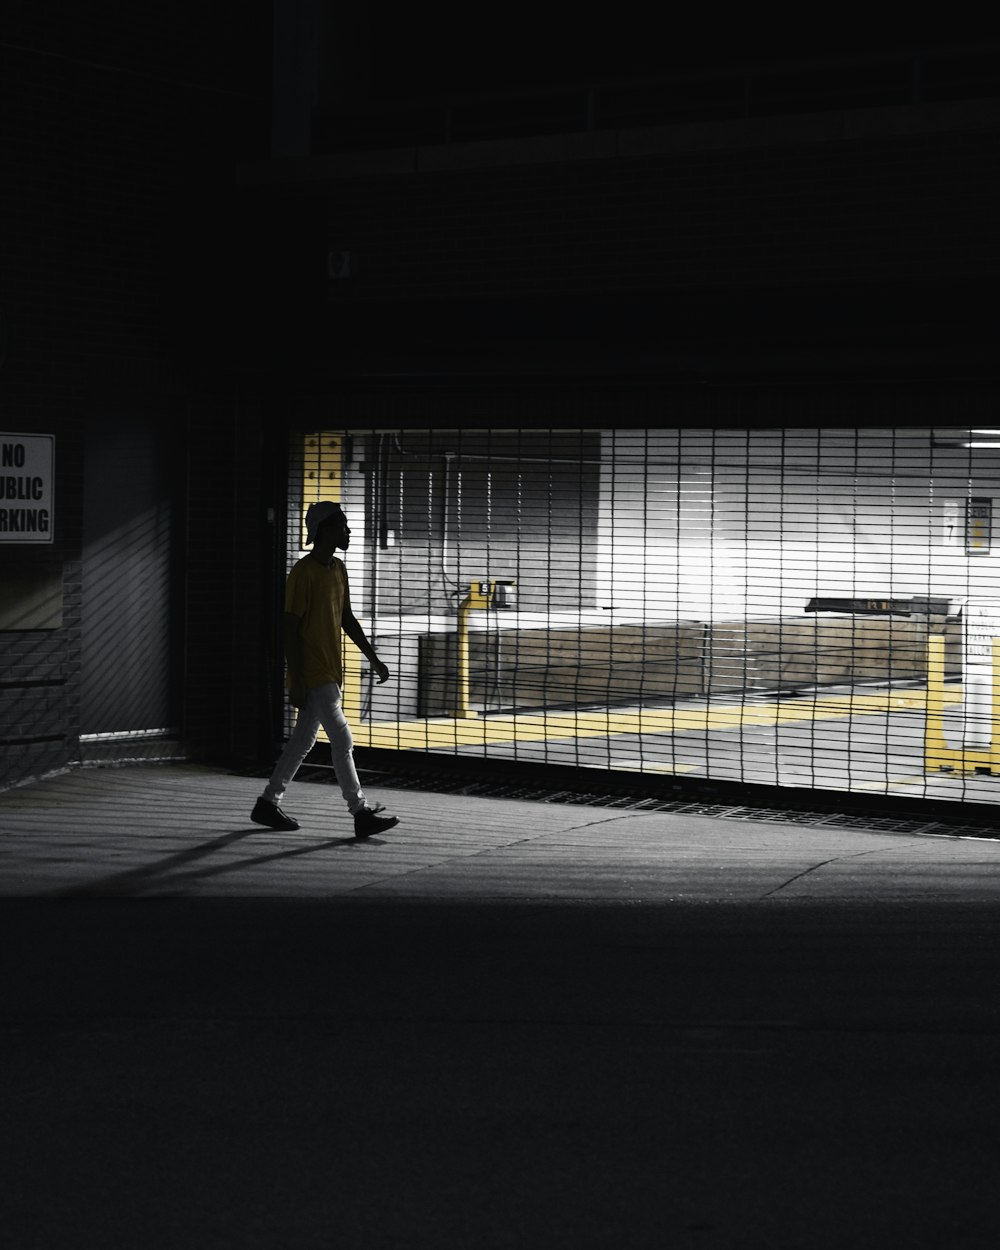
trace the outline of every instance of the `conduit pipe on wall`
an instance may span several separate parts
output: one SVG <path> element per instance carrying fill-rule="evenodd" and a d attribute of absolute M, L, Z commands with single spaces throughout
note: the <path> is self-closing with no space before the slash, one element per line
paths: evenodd
<path fill-rule="evenodd" d="M 492 608 L 511 608 L 514 602 L 513 589 L 517 582 L 489 580 L 470 583 L 467 595 L 458 608 L 457 658 L 457 670 L 456 719 L 475 719 L 478 714 L 470 705 L 469 626 L 469 613 L 474 610 L 488 610 Z"/>

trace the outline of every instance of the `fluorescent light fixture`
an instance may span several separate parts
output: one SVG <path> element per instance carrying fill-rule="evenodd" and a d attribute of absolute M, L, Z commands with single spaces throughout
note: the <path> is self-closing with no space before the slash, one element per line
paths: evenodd
<path fill-rule="evenodd" d="M 996 438 L 981 439 L 957 435 L 950 438 L 932 437 L 932 446 L 936 448 L 975 448 L 1000 449 L 1000 429 L 985 429 L 973 428 L 968 431 L 969 436 L 980 435 L 994 435 Z"/>

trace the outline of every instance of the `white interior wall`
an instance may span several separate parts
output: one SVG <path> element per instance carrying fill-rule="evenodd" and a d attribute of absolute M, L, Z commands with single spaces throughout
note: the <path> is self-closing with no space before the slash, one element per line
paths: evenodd
<path fill-rule="evenodd" d="M 598 555 L 598 605 L 627 615 L 704 620 L 799 614 L 811 596 L 936 596 L 1000 599 L 1000 534 L 990 554 L 971 556 L 946 541 L 945 500 L 977 496 L 993 497 L 1000 521 L 1000 457 L 994 449 L 938 448 L 930 429 L 863 428 L 858 430 L 612 431 L 602 436 L 601 527 Z"/>

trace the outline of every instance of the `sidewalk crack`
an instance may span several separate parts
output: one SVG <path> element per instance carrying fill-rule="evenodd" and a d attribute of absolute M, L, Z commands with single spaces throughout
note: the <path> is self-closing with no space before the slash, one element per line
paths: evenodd
<path fill-rule="evenodd" d="M 782 891 L 795 882 L 831 864 L 872 855 L 887 851 L 897 851 L 903 849 L 899 847 L 882 847 L 853 853 L 849 855 L 834 856 L 827 860 L 814 864 L 791 877 L 777 886 L 761 895 L 761 900 L 770 897 Z"/>
<path fill-rule="evenodd" d="M 397 873 L 390 873 L 352 888 L 351 892 L 357 893 L 388 883 L 416 876 L 422 873 L 437 871 L 444 865 L 457 861 L 465 861 L 491 855 L 530 843 L 540 839 L 626 818 L 635 813 L 621 812 L 609 817 L 595 819 L 566 829 L 556 830 L 543 830 L 532 835 L 463 853 L 460 849 L 446 856 L 444 860 L 434 863 L 417 865 Z"/>
<path fill-rule="evenodd" d="M 536 840 L 540 838 L 558 836 L 618 820 L 628 819 L 634 816 L 635 812 L 623 811 L 607 817 L 594 819 L 569 827 L 556 830 L 544 830 L 537 834 L 520 839 L 515 842 L 506 843 L 505 846 L 515 846 Z"/>

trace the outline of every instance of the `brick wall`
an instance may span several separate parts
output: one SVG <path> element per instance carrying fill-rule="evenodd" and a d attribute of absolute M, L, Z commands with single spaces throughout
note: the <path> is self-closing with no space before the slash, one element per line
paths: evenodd
<path fill-rule="evenodd" d="M 66 767 L 75 757 L 79 718 L 80 560 L 66 559 L 57 567 L 62 579 L 62 625 L 55 629 L 5 631 L 0 636 L 0 787 Z M 5 553 L 0 568 L 0 578 L 19 566 L 16 558 Z M 64 527 L 67 518 L 58 518 Z"/>

